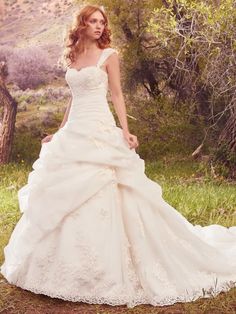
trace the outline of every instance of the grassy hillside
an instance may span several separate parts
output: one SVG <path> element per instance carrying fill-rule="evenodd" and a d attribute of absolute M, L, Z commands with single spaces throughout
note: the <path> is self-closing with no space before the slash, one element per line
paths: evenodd
<path fill-rule="evenodd" d="M 60 55 L 63 42 L 63 35 L 67 27 L 71 22 L 74 14 L 79 5 L 75 5 L 73 0 L 63 0 L 65 1 L 55 0 L 40 1 L 32 0 L 3 0 L 0 5 L 0 26 L 1 30 L 0 45 L 7 45 L 14 47 L 39 46 L 45 48 L 50 54 L 52 60 L 56 61 Z"/>

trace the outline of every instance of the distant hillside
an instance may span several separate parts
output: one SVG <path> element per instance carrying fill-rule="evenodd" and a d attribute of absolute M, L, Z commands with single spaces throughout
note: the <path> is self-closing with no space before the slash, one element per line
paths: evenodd
<path fill-rule="evenodd" d="M 14 47 L 39 46 L 47 50 L 52 58 L 52 61 L 56 62 L 61 53 L 63 45 L 63 35 L 73 19 L 73 14 L 79 9 L 79 5 L 74 3 L 74 0 L 49 0 L 45 1 L 27 0 L 2 0 L 0 3 L 0 28 L 1 32 L 0 41 L 0 45 L 8 45 Z"/>

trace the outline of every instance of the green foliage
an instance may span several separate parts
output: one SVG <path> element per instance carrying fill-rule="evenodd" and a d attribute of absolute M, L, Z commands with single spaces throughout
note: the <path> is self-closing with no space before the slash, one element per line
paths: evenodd
<path fill-rule="evenodd" d="M 146 117 L 146 122 L 142 120 L 140 133 L 146 133 L 141 139 L 154 139 L 151 130 L 159 135 L 159 139 L 163 136 L 162 146 L 158 145 L 158 139 L 147 142 L 147 148 L 143 152 L 145 156 L 149 156 L 147 151 L 149 147 L 155 153 L 162 151 L 163 154 L 173 151 L 179 151 L 174 143 L 179 141 L 181 150 L 189 153 L 193 142 L 197 147 L 204 140 L 212 145 L 209 150 L 217 143 L 206 138 L 213 135 L 217 140 L 227 119 L 229 110 L 236 111 L 233 107 L 235 95 L 235 52 L 236 42 L 235 31 L 236 13 L 234 0 L 219 1 L 177 0 L 153 1 L 123 0 L 114 2 L 103 0 L 105 1 L 92 1 L 92 3 L 103 5 L 109 16 L 115 40 L 115 44 L 122 55 L 123 89 L 131 98 L 127 102 L 132 102 L 132 94 L 139 95 L 140 100 L 136 104 L 134 111 L 140 111 L 140 104 L 145 103 L 149 108 L 153 105 L 151 100 L 146 101 L 146 93 L 157 101 L 161 95 L 172 108 L 172 114 L 165 120 L 166 128 L 159 128 L 157 132 L 153 127 L 151 110 L 156 110 L 154 106 L 146 115 L 146 108 L 142 105 L 143 112 L 139 114 L 138 118 L 142 116 Z M 196 117 L 188 120 L 185 124 L 181 118 L 178 124 L 176 121 L 185 109 L 186 103 L 190 106 Z M 187 141 L 191 147 L 183 145 L 185 138 L 190 139 L 192 135 L 193 141 Z M 231 164 L 226 157 L 225 167 Z M 166 108 L 161 108 L 165 111 L 161 114 L 166 117 Z M 148 119 L 152 128 L 148 127 Z"/>
<path fill-rule="evenodd" d="M 132 99 L 132 104 L 128 108 L 129 114 L 138 120 L 129 120 L 130 129 L 138 138 L 140 145 L 138 150 L 140 155 L 145 159 L 151 160 L 155 160 L 161 156 L 172 155 L 190 155 L 197 146 L 203 136 L 202 129 L 202 121 L 195 116 L 190 105 L 184 104 L 176 110 L 166 99 L 161 97 L 153 100 L 149 99 L 145 101 L 133 96 Z M 195 123 L 191 123 L 193 119 L 195 119 Z"/>
<path fill-rule="evenodd" d="M 230 150 L 226 144 L 222 144 L 214 149 L 214 154 L 213 161 L 216 173 L 224 177 L 229 178 L 235 178 L 236 174 L 236 154 Z"/>
<path fill-rule="evenodd" d="M 37 137 L 33 135 L 30 131 L 26 131 L 22 132 L 16 132 L 14 137 L 13 148 L 11 157 L 11 161 L 22 163 L 22 164 L 27 163 L 31 163 L 38 158 L 38 156 L 41 146 L 41 144 L 39 134 Z"/>

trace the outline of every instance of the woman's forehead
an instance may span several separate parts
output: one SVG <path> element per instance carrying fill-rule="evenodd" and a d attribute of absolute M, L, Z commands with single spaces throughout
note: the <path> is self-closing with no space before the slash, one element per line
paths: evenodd
<path fill-rule="evenodd" d="M 101 12 L 99 11 L 97 11 L 93 13 L 88 17 L 91 18 L 95 18 L 101 20 L 105 20 Z"/>

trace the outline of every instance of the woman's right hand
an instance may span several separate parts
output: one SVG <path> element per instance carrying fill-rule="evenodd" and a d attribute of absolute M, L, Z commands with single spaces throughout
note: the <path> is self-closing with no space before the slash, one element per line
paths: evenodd
<path fill-rule="evenodd" d="M 129 145 L 130 149 L 137 148 L 139 145 L 139 143 L 136 135 L 131 134 L 129 131 L 124 131 L 123 129 L 123 135 L 125 139 Z"/>
<path fill-rule="evenodd" d="M 41 144 L 51 141 L 51 140 L 53 136 L 53 134 L 50 134 L 48 135 L 41 140 Z"/>

